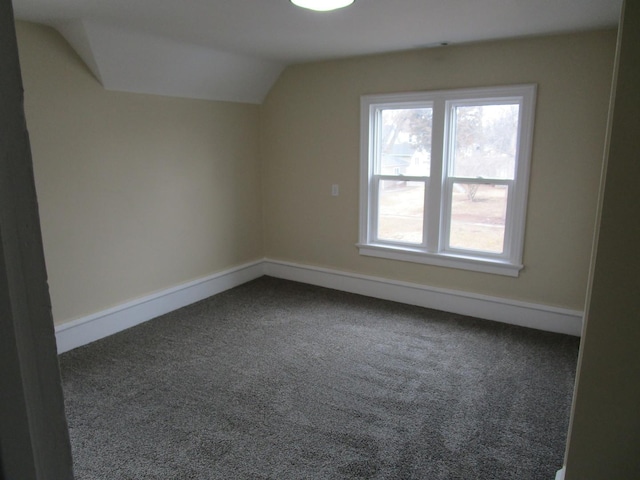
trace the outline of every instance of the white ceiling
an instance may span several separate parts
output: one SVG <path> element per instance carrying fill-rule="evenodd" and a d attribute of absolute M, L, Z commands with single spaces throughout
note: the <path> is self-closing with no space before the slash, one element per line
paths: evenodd
<path fill-rule="evenodd" d="M 445 42 L 453 44 L 486 40 L 577 31 L 617 26 L 622 0 L 356 0 L 352 6 L 332 12 L 315 12 L 303 10 L 283 0 L 13 0 L 15 15 L 19 19 L 51 25 L 63 34 L 107 89 L 220 100 L 260 103 L 285 66 L 294 63 L 419 48 Z"/>

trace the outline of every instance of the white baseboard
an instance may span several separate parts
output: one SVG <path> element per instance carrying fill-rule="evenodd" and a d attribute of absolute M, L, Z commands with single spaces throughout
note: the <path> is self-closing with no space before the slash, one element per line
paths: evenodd
<path fill-rule="evenodd" d="M 486 319 L 547 331 L 577 336 L 581 336 L 583 312 L 572 310 L 465 292 L 444 289 L 327 269 L 273 260 L 265 259 L 264 270 L 266 275 L 388 300 Z"/>
<path fill-rule="evenodd" d="M 564 467 L 556 473 L 556 475 L 555 480 L 564 480 L 565 477 L 566 467 Z"/>
<path fill-rule="evenodd" d="M 57 326 L 55 330 L 58 349 L 59 354 L 108 336 L 147 321 L 164 314 L 237 286 L 264 275 L 264 261 L 257 261 L 214 274 L 210 276 L 180 285 L 91 315 L 86 317 Z"/>
<path fill-rule="evenodd" d="M 459 291 L 444 289 L 316 267 L 265 259 L 217 273 L 202 279 L 187 283 L 57 326 L 55 330 L 59 354 L 108 336 L 265 275 L 408 304 L 430 308 L 558 333 L 580 336 L 582 327 L 582 312 Z"/>

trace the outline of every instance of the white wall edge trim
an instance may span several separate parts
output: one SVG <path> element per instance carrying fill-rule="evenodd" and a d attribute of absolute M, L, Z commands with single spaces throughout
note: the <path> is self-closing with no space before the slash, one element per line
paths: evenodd
<path fill-rule="evenodd" d="M 56 326 L 55 331 L 59 354 L 92 342 L 145 322 L 154 318 L 235 287 L 264 275 L 264 262 L 260 260 L 232 268 L 152 294 L 82 318 Z"/>
<path fill-rule="evenodd" d="M 189 282 L 56 326 L 55 330 L 59 354 L 106 337 L 240 285 L 265 275 L 373 297 L 501 322 L 541 330 L 577 336 L 581 336 L 583 312 L 579 311 L 466 292 L 433 287 L 330 269 L 268 259 L 264 259 L 225 270 L 200 279 Z"/>
<path fill-rule="evenodd" d="M 393 301 L 491 320 L 509 324 L 576 336 L 580 336 L 582 330 L 583 312 L 579 311 L 466 292 L 433 287 L 370 276 L 287 262 L 265 259 L 264 268 L 265 275 Z"/>
<path fill-rule="evenodd" d="M 564 480 L 565 477 L 566 467 L 564 467 L 556 473 L 555 480 Z"/>

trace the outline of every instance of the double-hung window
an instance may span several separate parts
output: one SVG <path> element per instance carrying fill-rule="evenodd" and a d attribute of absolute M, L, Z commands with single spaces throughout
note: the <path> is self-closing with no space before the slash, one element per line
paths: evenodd
<path fill-rule="evenodd" d="M 364 96 L 361 100 L 361 163 L 360 254 L 514 276 L 523 268 L 522 262 L 526 206 L 536 90 L 534 84 L 502 87 Z"/>

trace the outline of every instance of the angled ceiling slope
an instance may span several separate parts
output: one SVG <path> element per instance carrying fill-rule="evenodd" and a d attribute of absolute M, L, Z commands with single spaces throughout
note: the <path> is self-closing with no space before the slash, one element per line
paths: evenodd
<path fill-rule="evenodd" d="M 617 27 L 622 0 L 357 0 L 349 7 L 331 12 L 314 12 L 300 8 L 287 0 L 13 0 L 16 18 L 48 25 L 60 31 L 84 60 L 106 89 L 184 97 L 251 103 L 261 103 L 285 66 L 296 63 L 392 52 L 434 46 L 444 43 L 453 44 Z"/>
<path fill-rule="evenodd" d="M 239 54 L 232 54 L 143 33 L 131 31 L 87 20 L 75 20 L 54 25 L 78 53 L 105 89 L 109 90 L 257 104 L 261 103 L 283 69 L 284 64 Z"/>

